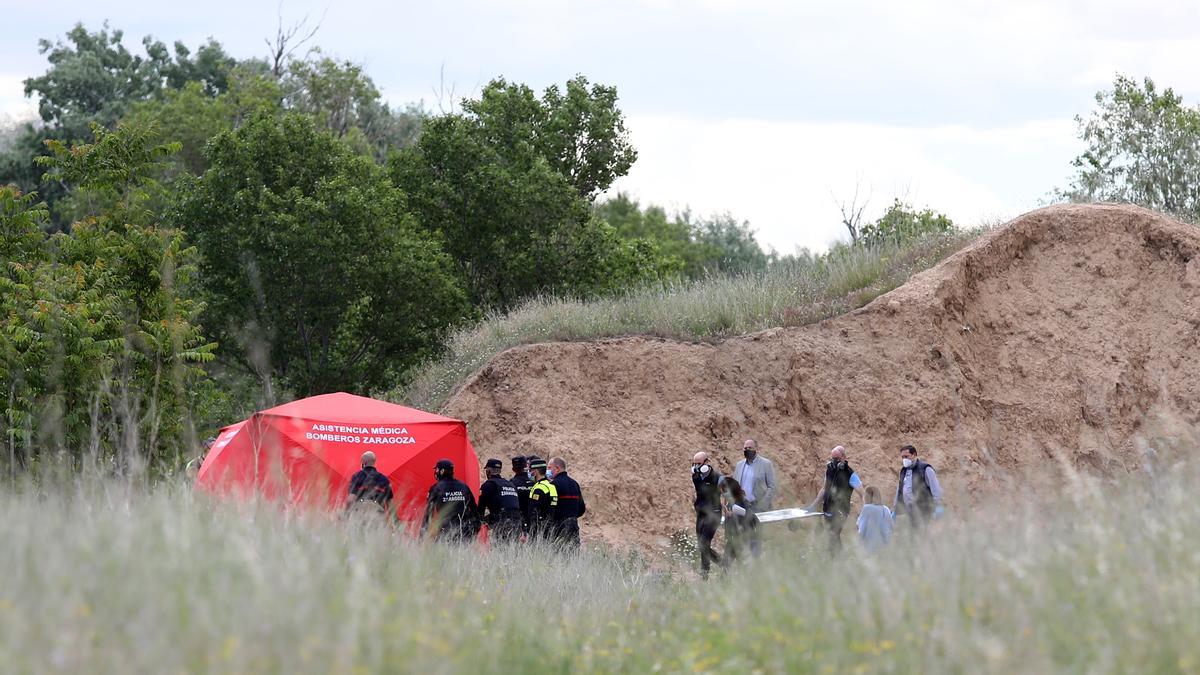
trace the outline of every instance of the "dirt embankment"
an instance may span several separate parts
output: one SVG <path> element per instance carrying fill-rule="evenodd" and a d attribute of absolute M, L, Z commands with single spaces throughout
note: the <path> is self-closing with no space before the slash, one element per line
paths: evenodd
<path fill-rule="evenodd" d="M 1112 475 L 1140 468 L 1151 417 L 1165 410 L 1176 423 L 1195 429 L 1200 415 L 1200 229 L 1126 205 L 1054 206 L 1023 215 L 858 311 L 811 326 L 764 331 L 712 345 L 639 338 L 526 346 L 502 353 L 468 382 L 447 406 L 447 413 L 466 420 L 481 457 L 531 452 L 566 457 L 588 500 L 584 537 L 659 549 L 673 531 L 691 529 L 690 455 L 701 448 L 714 454 L 724 472 L 739 458 L 742 438 L 755 438 L 776 467 L 782 492 L 779 507 L 808 501 L 817 490 L 828 450 L 838 443 L 847 447 L 851 464 L 890 499 L 896 480 L 898 446 L 912 442 L 938 470 L 952 505 L 964 505 L 1007 484 L 1004 478 L 1020 473 L 1047 476 L 1047 486 L 1065 465 Z"/>

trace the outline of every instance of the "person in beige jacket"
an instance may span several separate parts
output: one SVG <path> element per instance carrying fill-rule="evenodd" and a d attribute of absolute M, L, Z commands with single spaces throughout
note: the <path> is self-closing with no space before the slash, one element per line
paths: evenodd
<path fill-rule="evenodd" d="M 753 513 L 761 513 L 772 509 L 773 499 L 777 486 L 774 467 L 771 461 L 758 455 L 758 445 L 754 439 L 746 439 L 743 444 L 744 459 L 737 462 L 733 475 L 744 491 Z M 761 553 L 761 541 L 757 535 L 751 539 L 750 546 L 752 554 L 756 556 Z"/>

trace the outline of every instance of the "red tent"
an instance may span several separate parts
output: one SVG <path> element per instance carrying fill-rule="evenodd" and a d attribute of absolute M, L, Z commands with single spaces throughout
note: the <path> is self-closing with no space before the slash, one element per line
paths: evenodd
<path fill-rule="evenodd" d="M 334 393 L 306 398 L 256 413 L 249 419 L 223 429 L 206 456 L 196 477 L 197 486 L 216 492 L 255 492 L 293 502 L 324 503 L 337 507 L 344 503 L 350 478 L 360 467 L 361 454 L 369 450 L 377 454 L 377 468 L 391 479 L 400 518 L 413 521 L 422 515 L 425 495 L 434 481 L 433 468 L 438 459 L 447 458 L 455 463 L 455 475 L 477 493 L 479 488 L 479 461 L 467 435 L 465 422 L 382 401 L 343 393 Z"/>

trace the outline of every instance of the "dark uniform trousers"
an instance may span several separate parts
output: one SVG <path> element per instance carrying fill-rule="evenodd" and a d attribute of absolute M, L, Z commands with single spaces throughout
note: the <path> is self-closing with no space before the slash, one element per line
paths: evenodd
<path fill-rule="evenodd" d="M 696 529 L 702 575 L 706 577 L 713 562 L 721 565 L 721 558 L 711 546 L 720 524 L 721 512 L 698 511 L 696 515 Z"/>

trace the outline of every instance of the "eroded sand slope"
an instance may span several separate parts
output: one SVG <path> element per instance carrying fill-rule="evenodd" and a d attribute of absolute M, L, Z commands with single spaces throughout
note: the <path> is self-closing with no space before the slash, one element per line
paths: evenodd
<path fill-rule="evenodd" d="M 1200 419 L 1200 230 L 1142 209 L 1109 204 L 1042 208 L 1010 222 L 900 288 L 853 313 L 808 327 L 770 330 L 711 345 L 638 338 L 534 345 L 505 351 L 471 379 L 449 403 L 445 412 L 466 420 L 481 458 L 532 452 L 544 456 L 563 454 L 589 500 L 584 537 L 657 548 L 674 531 L 691 529 L 690 455 L 700 448 L 714 453 L 723 472 L 733 468 L 744 437 L 754 437 L 775 464 L 783 493 L 777 507 L 809 500 L 816 491 L 828 448 L 842 443 L 858 471 L 887 494 L 894 490 L 897 447 L 912 442 L 938 469 L 952 501 L 963 505 L 994 489 L 1010 471 L 1043 474 L 1049 486 L 1062 463 L 1110 475 L 1139 469 L 1151 419 L 1166 411 L 1174 423 L 1194 428 Z"/>

